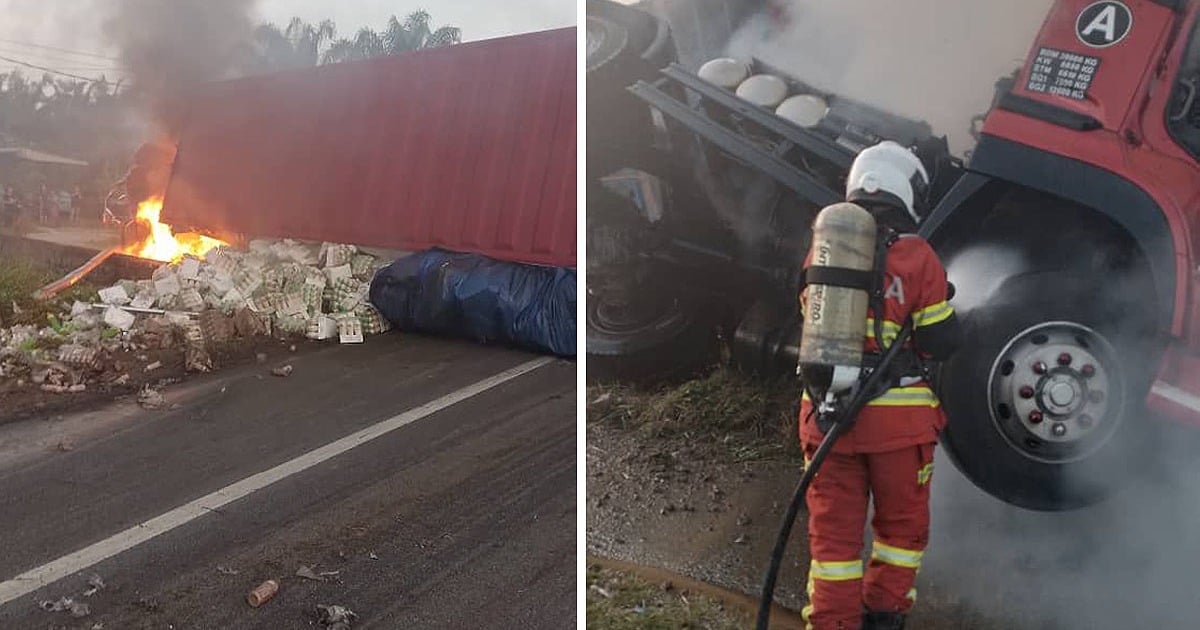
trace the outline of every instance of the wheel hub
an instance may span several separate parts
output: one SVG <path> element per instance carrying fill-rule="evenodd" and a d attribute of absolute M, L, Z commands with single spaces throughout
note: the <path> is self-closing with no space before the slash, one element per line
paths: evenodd
<path fill-rule="evenodd" d="M 1122 396 L 1122 381 L 1115 351 L 1103 336 L 1088 327 L 1069 322 L 1048 322 L 1030 328 L 1014 336 L 1004 347 L 995 361 L 988 383 L 989 403 L 994 424 L 1008 443 L 1025 456 L 1047 463 L 1063 463 L 1083 458 L 1096 450 L 1111 436 L 1120 420 Z"/>

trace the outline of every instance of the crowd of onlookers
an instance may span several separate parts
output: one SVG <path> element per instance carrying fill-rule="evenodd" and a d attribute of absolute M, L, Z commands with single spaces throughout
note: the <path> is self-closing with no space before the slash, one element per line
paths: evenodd
<path fill-rule="evenodd" d="M 83 204 L 83 196 L 79 186 L 75 186 L 69 191 L 42 184 L 37 190 L 22 191 L 11 185 L 4 186 L 0 202 L 0 223 L 5 227 L 11 227 L 18 223 L 34 223 L 42 225 L 61 225 L 78 221 Z"/>

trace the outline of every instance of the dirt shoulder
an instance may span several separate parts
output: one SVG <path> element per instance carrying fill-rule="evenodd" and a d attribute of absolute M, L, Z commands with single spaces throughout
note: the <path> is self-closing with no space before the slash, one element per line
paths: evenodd
<path fill-rule="evenodd" d="M 650 391 L 592 386 L 588 391 L 587 454 L 587 551 L 590 555 L 660 568 L 756 599 L 782 516 L 801 470 L 792 427 L 790 395 L 775 386 L 766 387 L 720 369 L 709 376 L 679 386 Z M 988 630 L 1007 626 L 990 623 L 938 585 L 936 575 L 923 574 L 917 585 L 921 596 L 912 617 L 912 627 L 934 630 Z M 778 585 L 776 601 L 796 612 L 806 603 L 804 588 L 808 565 L 806 529 L 802 521 L 794 529 Z"/>

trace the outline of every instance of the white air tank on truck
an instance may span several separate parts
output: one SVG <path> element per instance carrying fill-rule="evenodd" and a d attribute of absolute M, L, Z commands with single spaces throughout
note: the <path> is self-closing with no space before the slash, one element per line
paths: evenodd
<path fill-rule="evenodd" d="M 840 200 L 847 169 L 859 150 L 886 139 L 914 149 L 930 173 L 930 187 L 917 193 L 923 235 L 937 248 L 959 293 L 954 302 L 971 343 L 940 369 L 937 388 L 950 419 L 942 444 L 959 469 L 980 488 L 1009 503 L 1039 510 L 1073 509 L 1102 499 L 1126 477 L 1150 424 L 1167 418 L 1200 427 L 1200 277 L 1196 249 L 1200 243 L 1200 0 L 1055 0 L 1023 64 L 1011 77 L 997 77 L 995 97 L 974 133 L 977 141 L 968 161 L 958 159 L 930 126 L 814 87 L 756 59 L 714 61 L 691 68 L 674 61 L 669 28 L 644 12 L 603 0 L 588 0 L 588 294 L 586 319 L 589 378 L 646 380 L 676 377 L 714 361 L 725 343 L 738 366 L 769 375 L 793 372 L 801 335 L 795 297 L 801 258 L 810 245 L 812 221 L 820 208 Z"/>

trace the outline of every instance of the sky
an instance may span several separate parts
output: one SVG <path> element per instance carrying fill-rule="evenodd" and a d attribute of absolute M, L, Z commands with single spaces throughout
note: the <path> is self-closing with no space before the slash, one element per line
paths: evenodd
<path fill-rule="evenodd" d="M 422 8 L 430 13 L 436 26 L 457 26 L 462 29 L 464 42 L 520 33 L 575 25 L 577 21 L 577 0 L 358 0 L 257 0 L 260 20 L 284 25 L 295 15 L 313 23 L 327 18 L 335 20 L 340 35 L 350 36 L 364 25 L 380 30 L 392 14 L 402 15 Z M 90 77 L 106 72 L 110 78 L 120 73 L 116 60 L 74 53 L 79 52 L 110 57 L 116 57 L 116 51 L 104 43 L 97 5 L 113 0 L 0 0 L 0 72 L 12 69 L 12 59 Z M 40 70 L 25 68 L 29 75 L 40 76 Z M 74 51 L 69 53 L 44 47 Z"/>

